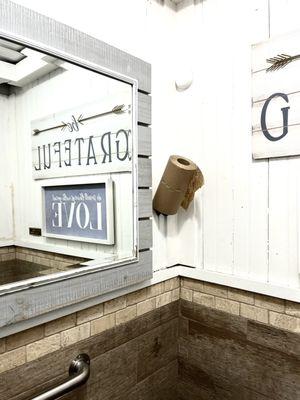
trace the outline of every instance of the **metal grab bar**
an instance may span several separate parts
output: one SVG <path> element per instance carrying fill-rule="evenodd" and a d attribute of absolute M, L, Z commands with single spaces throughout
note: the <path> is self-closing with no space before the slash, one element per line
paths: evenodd
<path fill-rule="evenodd" d="M 69 375 L 70 379 L 56 387 L 45 392 L 32 399 L 33 400 L 54 400 L 75 389 L 76 388 L 81 386 L 86 383 L 89 378 L 90 374 L 90 357 L 86 354 L 80 354 L 71 362 L 69 370 Z"/>

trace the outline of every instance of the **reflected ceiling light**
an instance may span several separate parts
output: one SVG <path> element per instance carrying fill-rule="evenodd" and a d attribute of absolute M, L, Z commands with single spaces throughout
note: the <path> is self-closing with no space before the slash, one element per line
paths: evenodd
<path fill-rule="evenodd" d="M 24 46 L 7 41 L 3 39 L 0 39 L 0 60 L 3 61 L 13 64 L 15 64 L 24 59 L 26 56 L 20 52 L 24 49 Z"/>

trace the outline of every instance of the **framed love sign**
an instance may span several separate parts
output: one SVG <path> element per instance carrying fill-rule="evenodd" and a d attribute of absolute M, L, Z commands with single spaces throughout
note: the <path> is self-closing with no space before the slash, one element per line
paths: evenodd
<path fill-rule="evenodd" d="M 114 244 L 114 221 L 113 198 L 113 181 L 109 179 L 100 183 L 47 186 L 42 186 L 43 208 L 43 225 L 42 232 L 43 236 L 48 237 L 111 245 Z"/>

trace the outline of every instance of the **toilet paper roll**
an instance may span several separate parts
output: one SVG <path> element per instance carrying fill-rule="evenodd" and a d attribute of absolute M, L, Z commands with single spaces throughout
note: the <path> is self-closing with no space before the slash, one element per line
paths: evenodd
<path fill-rule="evenodd" d="M 184 157 L 176 155 L 172 155 L 169 159 L 153 200 L 153 208 L 159 213 L 166 215 L 171 215 L 176 214 L 180 206 L 187 209 L 192 200 L 193 200 L 195 191 L 199 189 L 204 183 L 203 175 L 197 165 L 192 161 Z"/>

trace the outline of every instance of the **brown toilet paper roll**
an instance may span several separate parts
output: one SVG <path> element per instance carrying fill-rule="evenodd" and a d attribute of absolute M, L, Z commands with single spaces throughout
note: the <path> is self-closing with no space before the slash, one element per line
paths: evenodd
<path fill-rule="evenodd" d="M 176 214 L 180 206 L 187 209 L 191 201 L 193 200 L 195 191 L 199 189 L 203 185 L 204 181 L 203 175 L 197 165 L 187 158 L 175 155 L 171 155 L 169 159 L 161 180 L 153 200 L 153 207 L 156 211 L 165 215 L 171 215 Z"/>

